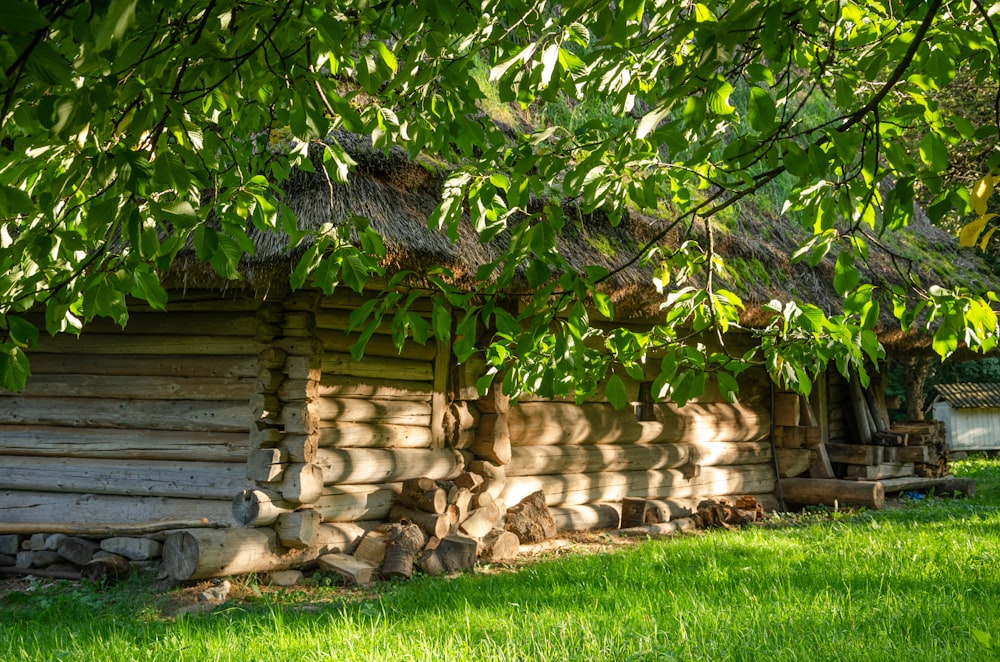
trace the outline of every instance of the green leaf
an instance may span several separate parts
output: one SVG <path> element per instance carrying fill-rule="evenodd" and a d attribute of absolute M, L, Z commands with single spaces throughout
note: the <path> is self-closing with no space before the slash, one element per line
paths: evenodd
<path fill-rule="evenodd" d="M 0 4 L 0 24 L 5 32 L 16 34 L 24 34 L 45 27 L 49 22 L 34 4 L 20 0 L 3 0 Z"/>
<path fill-rule="evenodd" d="M 839 255 L 835 265 L 834 280 L 834 287 L 838 294 L 844 296 L 858 285 L 859 279 L 859 275 L 854 263 L 853 253 L 847 251 L 842 251 Z"/>
<path fill-rule="evenodd" d="M 621 378 L 617 374 L 612 374 L 608 380 L 605 389 L 605 396 L 616 410 L 622 410 L 628 403 L 628 397 L 625 386 Z"/>
<path fill-rule="evenodd" d="M 776 112 L 776 106 L 770 94 L 765 90 L 759 87 L 751 87 L 749 91 L 748 106 L 748 119 L 751 126 L 754 130 L 761 132 L 765 131 L 771 128 L 774 123 Z"/>
<path fill-rule="evenodd" d="M 27 357 L 23 350 L 19 347 L 8 344 L 0 344 L 0 386 L 8 391 L 19 392 L 23 390 L 30 374 L 30 365 Z"/>
<path fill-rule="evenodd" d="M 947 147 L 938 135 L 933 132 L 928 132 L 921 141 L 919 147 L 919 152 L 921 160 L 935 172 L 942 172 L 947 169 L 949 160 Z"/>
<path fill-rule="evenodd" d="M 108 12 L 101 21 L 95 33 L 95 46 L 98 53 L 107 50 L 115 40 L 120 40 L 134 20 L 136 7 L 138 0 L 111 0 Z"/>

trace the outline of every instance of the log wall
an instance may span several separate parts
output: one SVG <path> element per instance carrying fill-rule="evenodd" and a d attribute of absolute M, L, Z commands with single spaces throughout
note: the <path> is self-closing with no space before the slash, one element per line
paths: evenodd
<path fill-rule="evenodd" d="M 457 475 L 464 466 L 463 456 L 444 447 L 441 423 L 433 425 L 447 407 L 442 382 L 438 346 L 433 338 L 425 344 L 407 341 L 401 350 L 394 345 L 388 320 L 376 329 L 365 346 L 363 359 L 355 362 L 350 350 L 360 335 L 348 331 L 351 315 L 366 299 L 348 292 L 327 296 L 306 290 L 287 297 L 281 306 L 278 338 L 274 339 L 271 360 L 261 367 L 250 456 L 246 470 L 257 490 L 238 495 L 233 503 L 247 524 L 268 525 L 274 520 L 259 514 L 315 510 L 324 522 L 370 521 L 386 518 L 399 482 L 414 477 L 448 478 Z M 420 315 L 430 312 L 429 303 L 417 301 L 412 309 Z"/>
<path fill-rule="evenodd" d="M 474 384 L 482 368 L 474 364 L 457 368 L 446 425 L 448 444 L 474 454 L 473 469 L 484 473 L 490 490 L 511 506 L 533 492 L 542 490 L 547 504 L 556 509 L 592 508 L 596 513 L 628 497 L 700 499 L 717 496 L 770 493 L 775 485 L 770 436 L 771 425 L 767 375 L 748 373 L 742 384 L 743 402 L 728 403 L 710 386 L 702 397 L 681 408 L 668 404 L 639 401 L 646 389 L 638 382 L 624 379 L 632 404 L 618 411 L 599 392 L 580 405 L 567 400 L 546 400 L 528 396 L 512 407 L 495 389 L 480 398 Z M 590 527 L 609 520 L 605 517 L 568 517 L 560 519 L 562 527 Z"/>
<path fill-rule="evenodd" d="M 125 331 L 106 320 L 95 320 L 79 339 L 70 336 L 42 337 L 30 357 L 32 374 L 23 393 L 0 392 L 0 493 L 3 505 L 0 523 L 21 524 L 114 524 L 142 525 L 159 522 L 202 522 L 210 525 L 234 523 L 230 513 L 232 494 L 247 487 L 249 412 L 258 381 L 258 355 L 275 331 L 266 311 L 259 311 L 255 300 L 194 291 L 171 298 L 169 314 L 134 306 Z"/>

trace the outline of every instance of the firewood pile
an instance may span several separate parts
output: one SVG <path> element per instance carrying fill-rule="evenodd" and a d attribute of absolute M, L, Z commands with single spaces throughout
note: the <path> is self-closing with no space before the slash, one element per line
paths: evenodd
<path fill-rule="evenodd" d="M 949 475 L 948 457 L 943 424 L 938 421 L 913 421 L 894 424 L 886 431 L 873 432 L 870 444 L 828 444 L 827 449 L 831 462 L 835 463 L 839 477 L 856 480 L 877 480 L 918 476 L 923 477 L 941 477 Z"/>
<path fill-rule="evenodd" d="M 464 473 L 452 481 L 418 478 L 405 481 L 390 512 L 391 521 L 366 532 L 352 554 L 326 554 L 318 558 L 319 568 L 338 574 L 350 583 L 362 585 L 380 578 L 409 578 L 416 569 L 433 576 L 470 570 L 479 559 L 488 562 L 508 562 L 517 556 L 521 544 L 541 541 L 556 536 L 556 527 L 541 491 L 532 494 L 508 510 L 501 499 L 493 497 L 485 488 L 482 477 L 473 473 Z"/>

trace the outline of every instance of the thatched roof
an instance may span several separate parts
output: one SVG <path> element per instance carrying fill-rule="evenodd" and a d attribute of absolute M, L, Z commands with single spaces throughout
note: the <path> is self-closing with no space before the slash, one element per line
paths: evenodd
<path fill-rule="evenodd" d="M 438 168 L 408 160 L 401 151 L 374 151 L 362 137 L 341 133 L 337 138 L 358 164 L 348 184 L 330 183 L 323 174 L 295 171 L 284 187 L 285 201 L 296 215 L 300 229 L 317 229 L 326 223 L 338 223 L 355 216 L 366 217 L 383 238 L 388 253 L 383 264 L 390 271 L 408 268 L 419 274 L 435 264 L 452 269 L 457 285 L 472 284 L 478 266 L 496 259 L 507 248 L 509 237 L 502 233 L 489 244 L 483 244 L 471 226 L 463 223 L 458 241 L 452 244 L 444 233 L 428 230 L 427 219 L 437 203 L 445 174 Z M 762 305 L 773 299 L 813 303 L 829 313 L 842 309 L 842 301 L 833 288 L 834 258 L 826 257 L 816 268 L 790 263 L 789 255 L 807 238 L 807 233 L 784 217 L 762 210 L 751 202 L 742 202 L 726 224 L 716 224 L 716 250 L 731 267 L 724 285 L 737 292 L 748 306 L 743 320 L 752 327 L 763 324 L 768 316 Z M 652 286 L 652 268 L 628 262 L 648 240 L 668 227 L 672 219 L 631 212 L 616 228 L 601 214 L 574 214 L 558 242 L 559 253 L 574 270 L 597 264 L 616 271 L 603 285 L 615 302 L 617 314 L 626 318 L 655 318 L 662 298 Z M 960 284 L 974 290 L 1000 289 L 997 279 L 972 251 L 959 251 L 955 239 L 920 216 L 911 227 L 893 236 L 891 245 L 872 244 L 868 262 L 859 266 L 861 281 L 882 285 L 906 283 L 899 270 L 905 270 L 923 286 Z M 303 247 L 289 252 L 287 237 L 254 231 L 250 234 L 257 246 L 257 255 L 244 258 L 245 284 L 259 292 L 279 293 L 285 287 Z M 220 286 L 218 278 L 192 255 L 182 255 L 170 280 L 193 287 Z M 930 342 L 899 330 L 888 303 L 882 306 L 882 341 L 905 351 L 926 351 Z M 697 239 L 702 227 L 673 228 L 661 241 L 667 247 L 675 247 L 686 237 Z"/>

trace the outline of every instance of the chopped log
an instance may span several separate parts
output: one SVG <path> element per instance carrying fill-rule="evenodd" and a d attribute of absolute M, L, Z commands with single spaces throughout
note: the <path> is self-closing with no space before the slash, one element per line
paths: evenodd
<path fill-rule="evenodd" d="M 557 529 L 561 531 L 584 531 L 598 529 L 616 529 L 620 527 L 620 512 L 613 504 L 590 504 L 583 505 L 556 507 L 550 507 L 549 510 Z"/>
<path fill-rule="evenodd" d="M 480 538 L 484 536 L 491 530 L 496 527 L 505 514 L 504 502 L 500 499 L 497 500 L 485 506 L 475 510 L 464 520 L 460 522 L 459 529 L 466 534 L 474 538 Z"/>
<path fill-rule="evenodd" d="M 296 505 L 285 501 L 279 493 L 268 490 L 258 488 L 249 490 L 243 490 L 233 498 L 232 505 L 233 518 L 242 526 L 252 527 L 257 526 L 264 526 L 274 523 L 280 515 L 289 513 L 295 509 Z"/>
<path fill-rule="evenodd" d="M 383 576 L 390 577 L 402 577 L 407 578 L 411 576 L 414 562 L 427 541 L 423 531 L 418 525 L 404 521 L 391 529 L 388 533 L 388 539 L 382 569 Z"/>
<path fill-rule="evenodd" d="M 279 480 L 288 462 L 288 456 L 286 452 L 277 448 L 265 448 L 261 449 L 254 449 L 249 452 L 246 469 L 246 477 L 257 482 L 273 482 Z"/>
<path fill-rule="evenodd" d="M 478 460 L 468 463 L 469 471 L 483 477 L 484 482 L 480 489 L 485 491 L 494 497 L 499 497 L 506 487 L 506 473 L 504 467 L 487 461 Z"/>
<path fill-rule="evenodd" d="M 199 462 L 243 462 L 247 455 L 247 432 L 191 432 L 159 430 L 130 430 L 110 428 L 81 428 L 29 425 L 3 426 L 3 432 L 0 436 L 0 455 L 28 455 L 32 456 L 159 460 L 179 460 Z"/>
<path fill-rule="evenodd" d="M 973 479 L 965 478 L 953 478 L 938 479 L 942 482 L 934 486 L 935 494 L 944 497 L 958 496 L 972 498 L 976 496 L 976 484 Z"/>
<path fill-rule="evenodd" d="M 269 448 L 278 446 L 285 436 L 282 428 L 276 427 L 269 422 L 264 420 L 256 420 L 250 429 L 250 448 Z"/>
<path fill-rule="evenodd" d="M 628 497 L 623 499 L 621 509 L 621 528 L 627 528 L 669 521 L 672 517 L 670 505 L 665 502 L 658 500 Z"/>
<path fill-rule="evenodd" d="M 28 378 L 26 386 L 20 393 L 20 397 L 33 398 L 85 397 L 100 398 L 116 398 L 142 400 L 245 400 L 254 394 L 256 379 L 243 377 L 208 377 L 142 376 L 71 374 L 35 374 Z"/>
<path fill-rule="evenodd" d="M 751 495 L 737 499 L 722 497 L 704 500 L 699 504 L 694 518 L 697 528 L 724 528 L 731 530 L 757 521 L 764 516 L 764 508 Z"/>
<path fill-rule="evenodd" d="M 700 473 L 693 475 L 679 469 L 663 469 L 654 471 L 612 472 L 542 476 L 508 477 L 502 497 L 505 501 L 516 502 L 535 491 L 543 491 L 549 506 L 575 505 L 605 501 L 619 501 L 627 497 L 657 498 L 667 494 L 671 497 L 705 497 L 723 494 L 768 492 L 774 489 L 774 469 L 766 464 L 741 466 L 700 467 Z"/>
<path fill-rule="evenodd" d="M 478 549 L 478 543 L 473 539 L 455 535 L 442 538 L 435 551 L 438 558 L 445 571 L 449 573 L 460 572 L 472 569 L 475 565 Z"/>
<path fill-rule="evenodd" d="M 480 474 L 469 472 L 464 472 L 454 479 L 454 482 L 457 487 L 467 489 L 474 493 L 478 493 L 485 479 Z"/>
<path fill-rule="evenodd" d="M 438 487 L 436 482 L 432 479 L 422 476 L 403 480 L 401 491 L 397 498 L 400 504 L 429 513 L 439 514 L 444 512 L 448 504 L 447 492 L 442 488 Z"/>
<path fill-rule="evenodd" d="M 246 401 L 208 401 L 186 400 L 141 401 L 92 398 L 34 398 L 12 397 L 4 400 L 5 407 L 0 408 L 0 424 L 48 425 L 84 428 L 131 428 L 155 430 L 170 430 L 230 432 L 244 432 L 248 431 L 247 406 Z"/>
<path fill-rule="evenodd" d="M 337 449 L 319 448 L 317 455 L 316 465 L 321 469 L 323 482 L 328 485 L 363 484 L 385 482 L 396 482 L 412 478 L 425 477 L 436 479 L 448 479 L 456 476 L 464 469 L 465 461 L 459 452 L 448 449 Z"/>
<path fill-rule="evenodd" d="M 387 519 L 399 489 L 399 484 L 379 484 L 375 485 L 344 485 L 337 487 L 325 487 L 321 495 L 310 507 L 320 513 L 324 522 L 348 522 L 382 520 Z"/>
<path fill-rule="evenodd" d="M 318 464 L 289 464 L 282 475 L 282 482 L 277 485 L 284 500 L 298 504 L 308 504 L 316 502 L 323 493 L 323 472 Z"/>
<path fill-rule="evenodd" d="M 312 510 L 304 509 L 279 515 L 274 526 L 280 544 L 285 547 L 297 549 L 307 548 L 312 545 L 317 527 L 321 524 L 321 515 Z"/>
<path fill-rule="evenodd" d="M 769 432 L 770 420 L 766 408 L 719 403 L 690 403 L 681 409 L 673 405 L 654 405 L 652 409 L 658 420 L 638 422 L 632 410 L 615 410 L 611 404 L 587 403 L 580 405 L 553 402 L 541 403 L 526 402 L 510 409 L 508 423 L 513 446 L 542 445 L 618 444 L 647 443 L 677 443 L 699 441 L 762 441 Z"/>
<path fill-rule="evenodd" d="M 317 560 L 319 567 L 323 570 L 335 573 L 351 584 L 356 585 L 366 585 L 372 583 L 374 578 L 375 568 L 369 564 L 344 554 L 327 554 L 320 556 Z"/>
<path fill-rule="evenodd" d="M 812 451 L 806 448 L 799 448 L 795 449 L 787 448 L 778 448 L 776 451 L 776 459 L 778 464 L 779 476 L 783 478 L 798 476 L 807 472 L 814 461 L 814 455 Z"/>
<path fill-rule="evenodd" d="M 469 508 L 479 508 L 487 506 L 493 503 L 498 498 L 486 491 L 481 491 L 481 492 L 474 494 Z"/>
<path fill-rule="evenodd" d="M 428 536 L 442 538 L 451 532 L 452 524 L 447 513 L 436 514 L 412 509 L 400 504 L 394 504 L 391 509 L 389 515 L 390 519 L 397 522 L 407 520 L 419 526 Z"/>
<path fill-rule="evenodd" d="M 128 559 L 118 555 L 111 555 L 93 559 L 82 566 L 80 570 L 80 577 L 89 581 L 110 583 L 125 577 L 131 572 L 131 567 Z"/>
<path fill-rule="evenodd" d="M 886 478 L 895 478 L 915 475 L 914 463 L 894 463 L 884 462 L 880 464 L 870 466 L 848 465 L 847 470 L 847 478 L 851 479 L 870 480 L 876 480 Z"/>
<path fill-rule="evenodd" d="M 353 553 L 357 546 L 364 535 L 377 524 L 370 522 L 345 522 L 343 523 L 324 523 L 317 526 L 310 549 L 331 552 Z"/>
<path fill-rule="evenodd" d="M 693 518 L 689 517 L 685 517 L 667 522 L 620 529 L 616 532 L 619 536 L 640 538 L 670 536 L 680 533 L 687 533 L 695 531 L 697 527 Z"/>
<path fill-rule="evenodd" d="M 499 465 L 505 465 L 511 462 L 511 440 L 507 420 L 507 414 L 501 413 L 499 414 L 484 414 L 476 431 L 471 449 L 476 455 Z"/>
<path fill-rule="evenodd" d="M 827 445 L 823 443 L 809 445 L 807 448 L 814 453 L 814 458 L 809 468 L 809 475 L 813 478 L 831 479 L 835 477 L 831 461 L 827 452 Z"/>
<path fill-rule="evenodd" d="M 459 448 L 463 447 L 464 440 L 470 436 L 464 433 L 470 433 L 473 439 L 480 420 L 480 412 L 474 404 L 464 401 L 450 403 L 444 422 L 446 443 L 453 448 Z"/>
<path fill-rule="evenodd" d="M 493 529 L 482 538 L 479 545 L 479 558 L 488 562 L 503 562 L 512 560 L 517 556 L 520 544 L 517 535 L 502 529 Z"/>
<path fill-rule="evenodd" d="M 0 456 L 0 485 L 7 489 L 67 492 L 176 497 L 207 499 L 228 499 L 235 493 L 249 486 L 245 473 L 245 464 L 165 461 L 125 460 L 15 456 Z"/>
<path fill-rule="evenodd" d="M 878 510 L 884 505 L 885 491 L 881 483 L 874 481 L 855 481 L 802 478 L 791 478 L 781 481 L 783 496 L 788 503 L 803 505 L 854 505 L 863 506 Z"/>
<path fill-rule="evenodd" d="M 381 565 L 384 559 L 388 540 L 388 534 L 385 530 L 379 529 L 374 529 L 369 531 L 362 537 L 353 554 L 356 559 L 377 567 Z"/>
<path fill-rule="evenodd" d="M 454 501 L 450 506 L 454 506 L 457 512 L 457 521 L 464 521 L 468 516 L 472 508 L 472 501 L 474 496 L 470 490 L 458 488 L 458 493 Z"/>
<path fill-rule="evenodd" d="M 505 518 L 504 529 L 515 534 L 521 543 L 537 542 L 555 537 L 557 531 L 555 523 L 545 501 L 545 495 L 539 491 L 527 496 L 514 506 L 508 509 Z"/>

